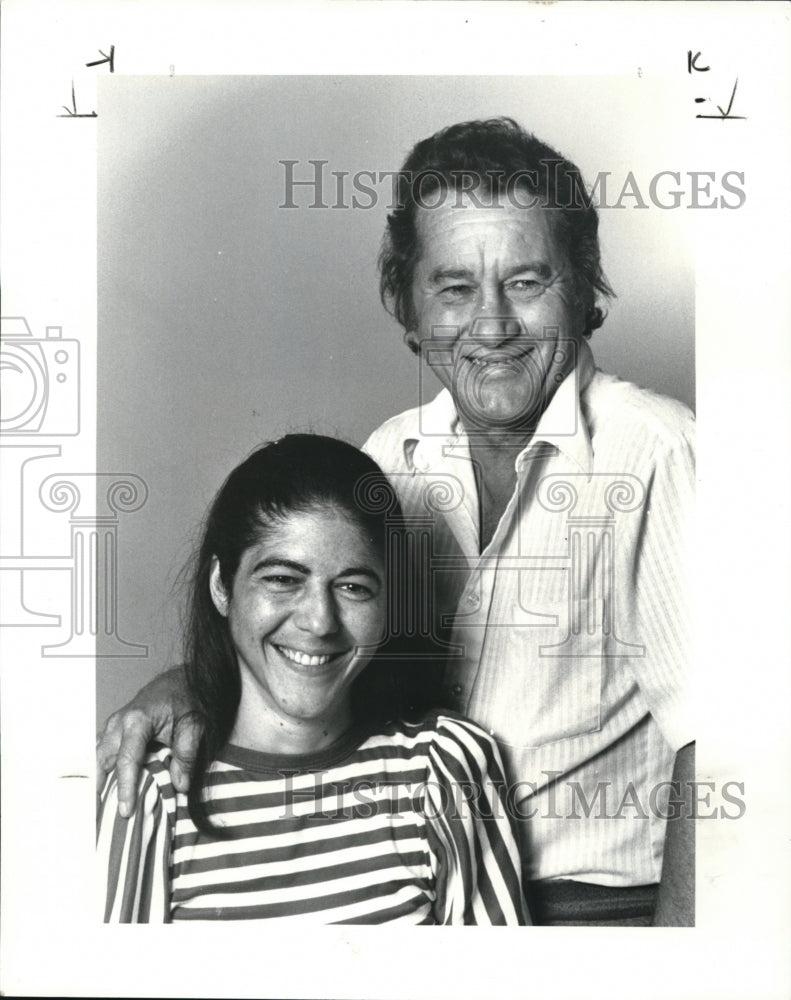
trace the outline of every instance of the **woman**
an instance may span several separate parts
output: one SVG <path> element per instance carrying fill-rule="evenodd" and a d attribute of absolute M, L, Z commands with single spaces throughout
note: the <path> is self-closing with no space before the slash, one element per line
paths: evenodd
<path fill-rule="evenodd" d="M 285 918 L 322 923 L 517 924 L 529 922 L 523 909 L 517 847 L 503 798 L 504 784 L 499 754 L 492 740 L 476 725 L 450 713 L 435 713 L 413 723 L 398 720 L 397 687 L 376 652 L 386 636 L 387 601 L 385 547 L 397 502 L 380 469 L 364 453 L 337 440 L 310 435 L 291 435 L 258 450 L 230 474 L 210 509 L 193 576 L 186 644 L 188 685 L 205 727 L 189 795 L 176 792 L 169 777 L 170 750 L 161 747 L 148 756 L 133 817 L 118 817 L 115 775 L 110 776 L 101 801 L 98 849 L 108 874 L 103 919 L 115 922 Z"/>

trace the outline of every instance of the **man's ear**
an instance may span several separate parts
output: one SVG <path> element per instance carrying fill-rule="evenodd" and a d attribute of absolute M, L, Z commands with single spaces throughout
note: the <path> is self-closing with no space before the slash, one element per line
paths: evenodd
<path fill-rule="evenodd" d="M 229 599 L 221 578 L 219 559 L 213 555 L 210 573 L 210 579 L 209 583 L 212 600 L 217 610 L 223 617 L 227 617 Z"/>
<path fill-rule="evenodd" d="M 405 343 L 414 354 L 419 355 L 420 351 L 421 342 L 416 332 L 408 330 L 406 330 L 403 338 Z"/>

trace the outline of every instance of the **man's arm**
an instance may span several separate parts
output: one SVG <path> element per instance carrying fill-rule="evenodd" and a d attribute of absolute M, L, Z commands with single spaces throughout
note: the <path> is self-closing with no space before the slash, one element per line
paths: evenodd
<path fill-rule="evenodd" d="M 672 779 L 674 784 L 668 809 L 669 815 L 665 837 L 663 865 L 656 910 L 653 922 L 654 926 L 694 927 L 695 881 L 695 796 L 694 787 L 695 765 L 695 746 L 694 742 L 679 750 L 676 757 Z"/>
<path fill-rule="evenodd" d="M 176 667 L 159 676 L 142 688 L 128 704 L 110 716 L 97 742 L 97 786 L 101 791 L 108 773 L 115 767 L 117 771 L 119 811 L 126 818 L 133 811 L 140 768 L 145 757 L 147 744 L 154 738 L 172 747 L 173 755 L 170 771 L 174 786 L 180 791 L 188 791 L 189 776 L 202 729 L 193 714 L 193 707 L 188 698 L 183 667 Z"/>

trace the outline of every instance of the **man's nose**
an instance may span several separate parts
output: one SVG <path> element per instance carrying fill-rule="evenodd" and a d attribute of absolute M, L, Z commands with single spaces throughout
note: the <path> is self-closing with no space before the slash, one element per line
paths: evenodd
<path fill-rule="evenodd" d="M 521 336 L 525 335 L 525 328 L 523 322 L 516 316 L 505 314 L 491 314 L 479 313 L 470 325 L 467 331 L 467 339 L 481 342 L 499 344 Z"/>
<path fill-rule="evenodd" d="M 319 586 L 307 588 L 301 597 L 294 615 L 294 621 L 298 628 L 317 636 L 323 636 L 336 633 L 340 627 L 340 619 L 335 597 L 331 590 Z"/>
<path fill-rule="evenodd" d="M 524 326 L 516 314 L 513 305 L 500 288 L 489 288 L 482 291 L 478 309 L 467 331 L 467 335 L 472 339 L 499 343 L 524 333 Z"/>

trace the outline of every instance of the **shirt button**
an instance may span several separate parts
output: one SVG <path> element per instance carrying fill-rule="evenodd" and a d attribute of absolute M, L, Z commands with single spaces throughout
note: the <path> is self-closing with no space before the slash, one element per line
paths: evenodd
<path fill-rule="evenodd" d="M 480 599 L 478 595 L 474 593 L 467 594 L 466 600 L 468 604 L 472 606 L 476 606 L 480 603 Z"/>
<path fill-rule="evenodd" d="M 461 685 L 457 683 L 457 684 L 453 685 L 452 690 L 453 695 L 457 697 L 461 695 L 463 689 Z"/>

